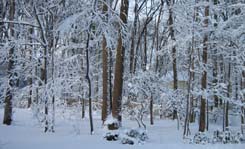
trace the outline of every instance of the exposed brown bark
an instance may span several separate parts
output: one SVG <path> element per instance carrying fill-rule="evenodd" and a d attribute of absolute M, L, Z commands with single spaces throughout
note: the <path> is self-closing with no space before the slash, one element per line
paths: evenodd
<path fill-rule="evenodd" d="M 103 81 L 103 92 L 102 99 L 103 97 L 102 106 L 102 120 L 104 124 L 104 120 L 105 121 L 107 117 L 107 113 L 108 105 L 107 106 L 108 100 L 108 52 L 106 46 L 106 40 L 104 36 L 103 38 L 102 44 L 103 56 L 102 54 L 103 60 L 103 75 L 102 73 Z"/>
<path fill-rule="evenodd" d="M 10 125 L 11 125 L 12 119 L 12 107 L 13 109 L 12 100 L 13 96 L 12 89 L 14 86 L 14 82 L 13 78 L 12 78 L 14 74 L 13 72 L 14 62 L 13 58 L 14 51 L 14 47 L 11 47 L 9 50 L 8 55 L 9 53 L 8 60 L 8 79 L 9 79 L 4 102 L 5 102 L 4 113 L 3 124 Z M 9 20 L 14 20 L 15 8 L 15 0 L 10 0 L 9 5 Z M 9 25 L 10 32 L 10 36 L 14 36 L 14 25 L 15 24 L 11 23 Z"/>
<path fill-rule="evenodd" d="M 119 36 L 117 49 L 116 60 L 115 69 L 115 73 L 113 93 L 113 97 L 112 116 L 118 120 L 119 121 L 119 125 L 121 125 L 120 123 L 122 119 L 121 114 L 121 106 L 122 98 L 123 80 L 123 73 L 124 69 L 123 65 L 124 59 L 125 48 L 123 45 L 122 39 L 121 30 L 119 30 Z M 121 0 L 120 17 L 124 24 L 125 23 L 126 25 L 127 21 L 128 13 L 129 1 L 127 0 Z"/>
<path fill-rule="evenodd" d="M 108 52 L 106 40 L 105 36 L 103 36 L 102 43 L 102 51 L 103 67 L 103 72 L 102 76 L 103 80 L 103 91 L 102 100 L 103 98 L 102 105 L 102 119 L 103 123 L 104 123 L 107 117 L 108 111 Z M 108 10 L 107 5 L 105 4 L 103 4 L 103 8 L 102 13 L 105 14 Z"/>

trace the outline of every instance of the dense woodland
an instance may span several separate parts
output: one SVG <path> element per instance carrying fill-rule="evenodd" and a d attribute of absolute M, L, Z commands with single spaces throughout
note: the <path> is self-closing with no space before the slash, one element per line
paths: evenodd
<path fill-rule="evenodd" d="M 245 0 L 239 0 L 0 0 L 0 107 L 4 109 L 3 124 L 10 125 L 13 120 L 13 108 L 30 108 L 42 125 L 44 132 L 56 132 L 55 117 L 57 110 L 68 108 L 78 109 L 81 118 L 88 114 L 91 135 L 94 131 L 93 122 L 93 111 L 101 113 L 101 124 L 105 126 L 110 130 L 116 130 L 122 128 L 124 119 L 130 119 L 137 122 L 138 127 L 145 129 L 150 125 L 154 125 L 154 120 L 174 119 L 181 130 L 184 138 L 199 132 L 208 132 L 211 125 L 219 125 L 220 130 L 225 131 L 235 123 L 239 125 L 239 132 L 244 135 L 245 127 Z M 196 123 L 199 127 L 192 133 L 190 128 L 192 123 Z"/>

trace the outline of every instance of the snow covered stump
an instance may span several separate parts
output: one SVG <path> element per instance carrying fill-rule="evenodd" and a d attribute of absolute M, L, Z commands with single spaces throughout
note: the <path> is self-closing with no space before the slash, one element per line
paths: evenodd
<path fill-rule="evenodd" d="M 117 141 L 119 136 L 119 134 L 117 130 L 119 129 L 119 122 L 115 119 L 111 117 L 107 119 L 104 124 L 107 128 L 107 132 L 108 131 L 105 135 L 104 138 L 108 141 Z"/>

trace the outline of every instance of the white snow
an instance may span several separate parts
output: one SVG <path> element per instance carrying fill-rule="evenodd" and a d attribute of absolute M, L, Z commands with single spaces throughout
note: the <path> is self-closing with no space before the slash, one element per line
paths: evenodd
<path fill-rule="evenodd" d="M 30 109 L 15 109 L 13 125 L 7 126 L 0 124 L 0 149 L 80 149 L 78 148 L 88 149 L 89 148 L 94 149 L 98 148 L 103 149 L 122 149 L 134 148 L 147 149 L 151 148 L 158 149 L 196 149 L 194 148 L 203 149 L 245 149 L 245 144 L 217 144 L 197 145 L 185 143 L 182 138 L 182 130 L 176 130 L 176 122 L 171 120 L 156 120 L 154 125 L 150 126 L 147 120 L 147 129 L 149 140 L 145 144 L 141 145 L 124 145 L 119 142 L 110 142 L 103 139 L 103 135 L 104 131 L 101 122 L 100 117 L 95 115 L 94 124 L 95 122 L 95 131 L 94 135 L 90 135 L 89 130 L 89 122 L 87 118 L 81 120 L 81 131 L 79 135 L 75 134 L 73 129 L 72 124 L 69 120 L 57 113 L 55 133 L 44 133 L 43 130 L 34 118 Z M 123 119 L 123 126 L 128 128 L 137 127 L 136 122 L 125 119 Z M 4 119 L 3 118 L 3 109 L 0 109 L 0 120 Z"/>

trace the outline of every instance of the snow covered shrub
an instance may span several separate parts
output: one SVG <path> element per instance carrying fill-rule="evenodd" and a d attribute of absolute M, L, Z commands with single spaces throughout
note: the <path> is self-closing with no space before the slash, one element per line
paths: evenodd
<path fill-rule="evenodd" d="M 139 129 L 134 129 L 118 130 L 107 130 L 104 136 L 104 138 L 108 141 L 118 141 L 118 140 L 123 144 L 127 144 L 131 145 L 136 144 L 143 144 L 148 138 L 147 134 L 145 129 L 137 128 Z"/>
<path fill-rule="evenodd" d="M 206 144 L 210 141 L 209 140 L 205 132 L 199 132 L 195 134 L 193 139 L 192 142 L 196 144 Z"/>
<path fill-rule="evenodd" d="M 227 144 L 229 143 L 236 144 L 240 143 L 243 139 L 243 135 L 239 132 L 236 132 L 232 131 L 227 127 L 223 133 L 223 131 L 219 131 L 219 130 L 214 131 L 212 142 L 213 143 L 220 143 Z"/>
<path fill-rule="evenodd" d="M 106 133 L 104 137 L 107 141 L 117 141 L 119 138 L 118 139 L 119 135 L 117 132 L 113 131 L 110 131 Z"/>
<path fill-rule="evenodd" d="M 121 142 L 122 144 L 126 144 L 133 145 L 134 143 L 134 139 L 127 137 L 123 137 L 125 138 L 122 138 Z"/>
<path fill-rule="evenodd" d="M 163 85 L 159 77 L 153 71 L 149 70 L 145 71 L 141 71 L 137 72 L 134 76 L 129 77 L 129 79 L 124 83 L 127 84 L 127 88 L 125 89 L 125 93 L 128 98 L 123 103 L 123 112 L 131 119 L 136 120 L 137 123 L 139 127 L 143 127 L 146 128 L 146 126 L 144 122 L 144 118 L 145 118 L 150 114 L 150 110 L 153 110 L 153 108 L 150 109 L 150 106 L 153 102 L 153 104 L 157 104 L 158 100 L 159 97 L 162 92 L 162 87 Z"/>
<path fill-rule="evenodd" d="M 145 141 L 149 138 L 148 137 L 145 130 L 143 129 L 132 129 L 128 131 L 127 130 L 126 135 L 128 135 L 130 137 L 137 138 L 141 141 Z"/>
<path fill-rule="evenodd" d="M 123 134 L 122 133 L 121 142 L 123 144 L 128 144 L 132 145 L 138 143 L 136 144 L 141 144 L 145 142 L 148 138 L 147 134 L 145 130 L 146 129 L 128 129 L 130 130 L 125 130 Z"/>

